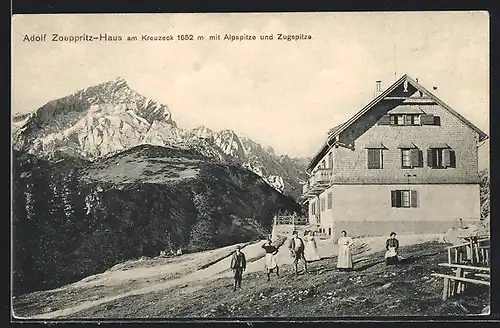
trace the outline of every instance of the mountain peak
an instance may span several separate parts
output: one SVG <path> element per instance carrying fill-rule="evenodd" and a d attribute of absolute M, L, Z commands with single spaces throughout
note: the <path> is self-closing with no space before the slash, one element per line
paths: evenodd
<path fill-rule="evenodd" d="M 101 86 L 107 89 L 108 88 L 115 90 L 115 91 L 123 88 L 130 89 L 128 84 L 126 80 L 122 77 L 120 76 L 116 76 L 116 77 L 103 83 L 101 83 L 98 85 L 95 86 Z"/>

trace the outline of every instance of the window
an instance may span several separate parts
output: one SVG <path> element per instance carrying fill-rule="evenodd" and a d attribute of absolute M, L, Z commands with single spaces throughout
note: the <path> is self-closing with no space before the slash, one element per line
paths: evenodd
<path fill-rule="evenodd" d="M 420 115 L 406 115 L 406 125 L 420 125 Z"/>
<path fill-rule="evenodd" d="M 407 168 L 411 167 L 411 149 L 402 149 L 402 166 L 403 168 Z"/>
<path fill-rule="evenodd" d="M 316 214 L 316 203 L 314 202 L 312 203 L 311 204 L 311 214 L 314 215 Z"/>
<path fill-rule="evenodd" d="M 403 125 L 404 123 L 404 115 L 391 115 L 391 125 Z"/>
<path fill-rule="evenodd" d="M 437 125 L 437 126 L 441 125 L 441 121 L 439 116 L 435 116 L 431 114 L 427 114 L 421 113 L 423 114 L 387 114 L 382 116 L 378 121 L 378 125 L 387 125 L 408 126 L 431 125 Z"/>
<path fill-rule="evenodd" d="M 320 200 L 320 202 L 321 212 L 325 211 L 325 200 L 324 198 Z"/>
<path fill-rule="evenodd" d="M 404 208 L 417 207 L 418 199 L 416 190 L 392 190 L 391 193 L 391 207 Z"/>
<path fill-rule="evenodd" d="M 330 227 L 329 229 L 328 227 L 328 235 L 331 235 L 331 231 L 332 232 Z"/>
<path fill-rule="evenodd" d="M 432 168 L 456 168 L 456 156 L 454 151 L 448 148 L 430 148 L 427 152 L 427 156 L 428 166 Z"/>
<path fill-rule="evenodd" d="M 333 168 L 333 152 L 330 152 L 328 156 L 328 158 L 329 168 Z"/>
<path fill-rule="evenodd" d="M 402 148 L 401 151 L 401 162 L 402 168 L 408 168 L 421 167 L 422 161 L 422 154 L 420 150 L 416 148 Z"/>
<path fill-rule="evenodd" d="M 330 209 L 332 208 L 332 194 L 333 193 L 329 192 L 327 198 L 328 196 L 327 201 L 327 208 Z"/>
<path fill-rule="evenodd" d="M 420 125 L 420 115 L 418 114 L 399 114 L 397 115 L 390 115 L 390 124 L 393 125 Z"/>
<path fill-rule="evenodd" d="M 382 166 L 383 162 L 382 149 L 369 149 L 371 148 L 367 149 L 367 165 L 368 169 L 382 169 L 383 165 Z"/>
<path fill-rule="evenodd" d="M 325 169 L 326 168 L 326 164 L 325 160 L 322 160 L 320 167 L 320 169 Z"/>

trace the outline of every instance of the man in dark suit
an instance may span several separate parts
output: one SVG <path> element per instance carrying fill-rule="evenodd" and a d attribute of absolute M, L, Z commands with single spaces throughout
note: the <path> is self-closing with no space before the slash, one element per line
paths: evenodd
<path fill-rule="evenodd" d="M 303 261 L 306 274 L 308 271 L 307 266 L 307 262 L 304 255 L 305 246 L 303 240 L 298 236 L 298 232 L 297 231 L 293 231 L 291 241 L 290 239 L 289 247 L 292 257 L 294 258 L 295 272 L 298 276 L 298 263 L 300 260 Z"/>
<path fill-rule="evenodd" d="M 236 291 L 237 288 L 242 289 L 241 287 L 242 275 L 246 268 L 246 259 L 245 255 L 241 251 L 241 246 L 238 245 L 235 252 L 233 254 L 231 261 L 230 269 L 233 271 L 234 275 L 234 286 L 233 291 Z"/>

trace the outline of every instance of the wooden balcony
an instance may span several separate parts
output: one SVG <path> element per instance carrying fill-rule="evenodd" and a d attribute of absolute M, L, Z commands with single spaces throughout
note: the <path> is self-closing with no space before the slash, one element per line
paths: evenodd
<path fill-rule="evenodd" d="M 333 175 L 333 169 L 319 169 L 310 177 L 309 182 L 302 186 L 302 192 L 301 199 L 307 199 L 313 197 L 317 195 L 323 191 L 330 185 Z"/>
<path fill-rule="evenodd" d="M 309 182 L 305 183 L 302 187 L 302 198 L 306 198 L 308 197 L 308 193 L 310 188 L 309 187 Z"/>
<path fill-rule="evenodd" d="M 330 185 L 332 177 L 333 177 L 333 170 L 331 169 L 318 169 L 311 177 L 309 183 L 308 195 L 311 196 L 319 194 L 325 190 Z"/>

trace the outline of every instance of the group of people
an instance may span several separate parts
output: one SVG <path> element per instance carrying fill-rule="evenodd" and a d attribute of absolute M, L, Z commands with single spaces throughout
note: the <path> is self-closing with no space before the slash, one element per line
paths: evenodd
<path fill-rule="evenodd" d="M 299 262 L 302 262 L 306 273 L 308 273 L 307 263 L 311 262 L 321 260 L 316 241 L 316 232 L 306 231 L 303 239 L 298 235 L 298 231 L 293 231 L 288 247 L 293 260 L 296 276 L 299 273 L 298 268 Z M 351 248 L 354 244 L 353 238 L 347 236 L 347 232 L 343 230 L 337 243 L 338 245 L 337 268 L 342 271 L 349 271 L 353 269 L 353 264 Z M 272 244 L 271 236 L 266 241 L 262 246 L 265 252 L 265 269 L 267 277 L 267 281 L 270 281 L 271 273 L 275 272 L 277 277 L 279 277 L 279 268 L 276 259 L 279 247 Z M 241 251 L 241 247 L 237 246 L 236 250 L 232 257 L 230 269 L 234 272 L 234 291 L 241 288 L 242 275 L 246 268 L 246 257 Z M 399 242 L 396 238 L 396 233 L 391 231 L 390 238 L 386 240 L 386 246 L 385 261 L 387 265 L 392 265 L 398 263 L 399 259 L 398 254 Z"/>

